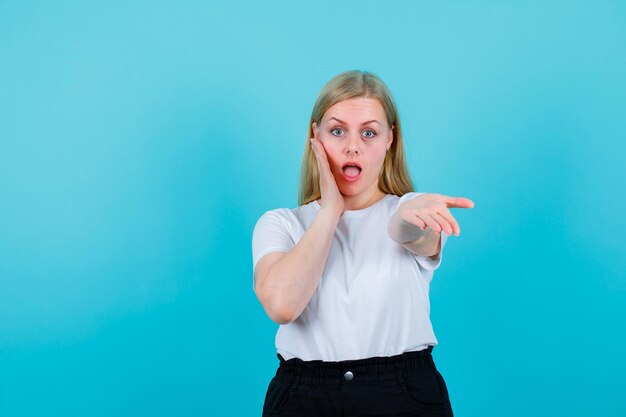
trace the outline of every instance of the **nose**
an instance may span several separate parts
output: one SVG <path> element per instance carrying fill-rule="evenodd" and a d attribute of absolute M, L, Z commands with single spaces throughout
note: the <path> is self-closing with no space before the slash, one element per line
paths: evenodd
<path fill-rule="evenodd" d="M 357 134 L 350 134 L 352 135 L 348 135 L 346 147 L 347 153 L 351 153 L 356 154 L 360 152 L 359 150 L 360 142 L 359 144 L 360 139 Z"/>

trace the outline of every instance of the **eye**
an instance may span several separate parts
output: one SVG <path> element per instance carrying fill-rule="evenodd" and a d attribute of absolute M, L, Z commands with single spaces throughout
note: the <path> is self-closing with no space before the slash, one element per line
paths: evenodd
<path fill-rule="evenodd" d="M 368 135 L 364 136 L 369 139 L 371 139 L 375 137 L 376 136 L 376 132 L 372 130 L 368 130 L 364 131 L 364 134 L 368 132 L 372 133 L 370 134 L 372 135 L 366 136 Z"/>
<path fill-rule="evenodd" d="M 331 134 L 336 135 L 334 136 L 339 136 L 342 134 L 336 134 L 332 132 L 339 131 L 343 132 L 343 129 L 339 128 L 335 128 L 331 130 Z"/>

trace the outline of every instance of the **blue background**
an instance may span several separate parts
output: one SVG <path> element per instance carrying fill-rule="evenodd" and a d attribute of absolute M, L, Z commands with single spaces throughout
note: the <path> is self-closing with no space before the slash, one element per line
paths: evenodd
<path fill-rule="evenodd" d="M 431 288 L 432 320 L 439 343 L 432 354 L 447 383 L 456 416 L 624 416 L 626 383 L 626 289 L 624 249 L 626 98 L 626 3 L 617 1 L 449 2 L 224 2 L 49 2 L 1 1 L 0 6 L 0 414 L 4 416 L 260 416 L 266 388 L 278 365 L 273 341 L 278 326 L 266 316 L 252 289 L 251 235 L 255 222 L 266 209 L 297 206 L 298 177 L 310 110 L 321 88 L 333 76 L 347 69 L 370 70 L 383 78 L 397 101 L 404 130 L 409 165 L 417 190 L 472 198 L 475 208 L 451 210 L 463 230 L 458 238 L 451 235 Z"/>

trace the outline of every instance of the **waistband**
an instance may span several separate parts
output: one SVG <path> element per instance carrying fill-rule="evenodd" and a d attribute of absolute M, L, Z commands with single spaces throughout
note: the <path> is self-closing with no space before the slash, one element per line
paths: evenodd
<path fill-rule="evenodd" d="M 380 381 L 397 378 L 397 374 L 405 371 L 410 372 L 431 371 L 436 369 L 432 356 L 433 347 L 431 344 L 428 348 L 417 351 L 406 352 L 398 355 L 382 357 L 373 357 L 355 360 L 337 361 L 324 361 L 320 360 L 304 361 L 299 358 L 293 358 L 286 360 L 279 354 L 277 354 L 280 364 L 275 378 L 291 382 L 295 380 L 305 383 L 331 383 L 342 384 L 376 380 Z"/>

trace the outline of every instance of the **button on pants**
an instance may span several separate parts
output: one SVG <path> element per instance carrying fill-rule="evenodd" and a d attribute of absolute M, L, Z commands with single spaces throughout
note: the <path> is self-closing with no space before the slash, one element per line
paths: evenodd
<path fill-rule="evenodd" d="M 304 361 L 298 358 L 293 358 L 286 361 L 278 354 L 280 363 L 275 375 L 269 383 L 263 407 L 263 417 L 288 416 L 342 417 L 361 416 L 395 416 L 452 417 L 453 413 L 445 381 L 437 369 L 432 357 L 432 345 L 423 350 L 408 352 L 399 355 L 384 357 L 372 357 L 363 359 L 331 362 L 318 360 Z"/>

